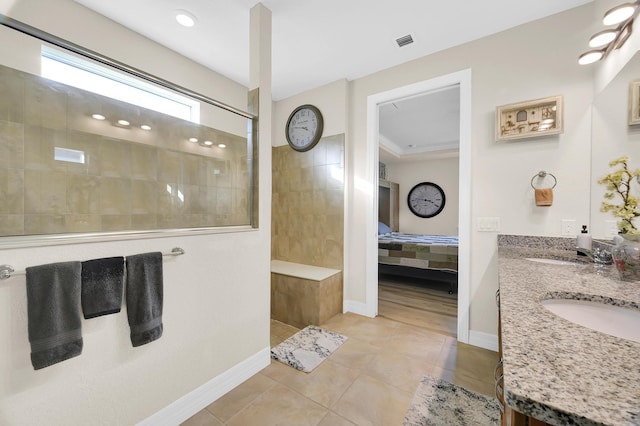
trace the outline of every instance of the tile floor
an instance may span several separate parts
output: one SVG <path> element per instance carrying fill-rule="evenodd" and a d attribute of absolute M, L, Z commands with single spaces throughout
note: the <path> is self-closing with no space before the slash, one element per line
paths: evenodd
<path fill-rule="evenodd" d="M 454 338 L 411 325 L 379 317 L 373 319 L 348 313 L 333 317 L 321 327 L 347 335 L 349 339 L 333 354 L 308 375 L 276 361 L 248 380 L 183 423 L 184 426 L 253 425 L 309 425 L 330 426 L 353 425 L 401 425 L 419 381 L 424 374 L 442 378 L 471 390 L 493 396 L 494 388 L 493 370 L 498 358 L 498 353 L 457 342 Z M 298 330 L 293 327 L 271 320 L 271 345 L 275 346 Z"/>

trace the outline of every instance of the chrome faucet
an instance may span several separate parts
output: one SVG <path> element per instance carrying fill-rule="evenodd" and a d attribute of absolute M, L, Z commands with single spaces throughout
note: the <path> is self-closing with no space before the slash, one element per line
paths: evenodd
<path fill-rule="evenodd" d="M 576 247 L 577 252 L 585 255 L 589 258 L 595 263 L 605 265 L 611 265 L 613 262 L 612 254 L 608 250 L 597 247 L 592 250 L 584 249 L 585 248 Z"/>

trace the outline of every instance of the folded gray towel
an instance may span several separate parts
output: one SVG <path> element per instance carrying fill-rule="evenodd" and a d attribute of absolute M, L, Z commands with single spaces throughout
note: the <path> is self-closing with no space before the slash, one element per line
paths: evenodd
<path fill-rule="evenodd" d="M 124 278 L 124 257 L 112 257 L 110 258 L 98 259 L 82 262 L 82 280 L 81 299 L 84 318 L 88 319 L 96 317 L 120 312 L 121 308 Z"/>
<path fill-rule="evenodd" d="M 162 336 L 163 328 L 162 319 L 163 297 L 163 261 L 161 251 L 130 256 L 126 257 L 126 269 L 127 281 L 126 298 L 128 322 L 130 326 L 130 336 L 133 347 L 140 346 L 158 339 Z"/>
<path fill-rule="evenodd" d="M 62 262 L 26 268 L 27 305 L 28 317 L 28 335 L 31 347 L 31 356 L 32 364 L 35 370 L 41 369 L 81 354 L 83 345 L 81 330 L 80 295 L 81 283 L 81 262 Z"/>

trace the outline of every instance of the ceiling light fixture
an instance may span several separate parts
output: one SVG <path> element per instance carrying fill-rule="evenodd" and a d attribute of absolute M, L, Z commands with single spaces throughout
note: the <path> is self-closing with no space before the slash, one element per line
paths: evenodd
<path fill-rule="evenodd" d="M 93 118 L 97 120 L 104 120 L 107 118 L 104 115 L 100 114 L 96 114 L 98 113 L 94 114 L 93 113 L 92 118 Z"/>
<path fill-rule="evenodd" d="M 221 143 L 217 145 L 219 146 L 217 147 L 222 148 L 226 148 L 226 144 L 222 143 Z"/>
<path fill-rule="evenodd" d="M 119 119 L 117 123 L 122 126 L 129 126 L 130 124 L 130 122 L 126 120 L 122 119 Z"/>
<path fill-rule="evenodd" d="M 151 126 L 144 124 L 139 127 L 143 130 L 149 131 L 150 129 L 151 131 Z"/>
<path fill-rule="evenodd" d="M 204 145 L 209 146 L 213 145 L 213 142 L 206 140 L 208 141 L 204 141 Z"/>
<path fill-rule="evenodd" d="M 625 3 L 617 6 L 611 9 L 606 12 L 603 18 L 603 25 L 616 25 L 621 23 L 632 17 L 636 11 L 638 5 L 636 1 L 632 3 Z"/>
<path fill-rule="evenodd" d="M 196 23 L 196 17 L 191 13 L 185 10 L 176 10 L 175 13 L 175 18 L 178 23 L 183 26 L 188 27 L 193 27 Z"/>
<path fill-rule="evenodd" d="M 198 139 L 194 137 L 189 138 L 189 141 L 195 143 L 199 142 L 198 141 Z"/>
<path fill-rule="evenodd" d="M 579 56 L 578 61 L 579 65 L 587 65 L 605 59 L 612 50 L 621 48 L 631 34 L 634 20 L 640 9 L 640 0 L 636 0 L 635 2 L 625 3 L 619 5 L 607 11 L 603 18 L 603 25 L 617 25 L 617 28 L 606 29 L 595 34 L 589 39 L 589 46 L 593 48 L 600 48 L 602 49 L 591 50 L 584 53 Z"/>

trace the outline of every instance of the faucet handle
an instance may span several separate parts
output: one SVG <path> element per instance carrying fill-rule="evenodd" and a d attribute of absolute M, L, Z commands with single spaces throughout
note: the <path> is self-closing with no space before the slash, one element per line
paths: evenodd
<path fill-rule="evenodd" d="M 613 258 L 611 252 L 605 249 L 595 248 L 593 251 L 593 259 L 595 263 L 600 264 L 609 265 L 613 263 Z"/>

